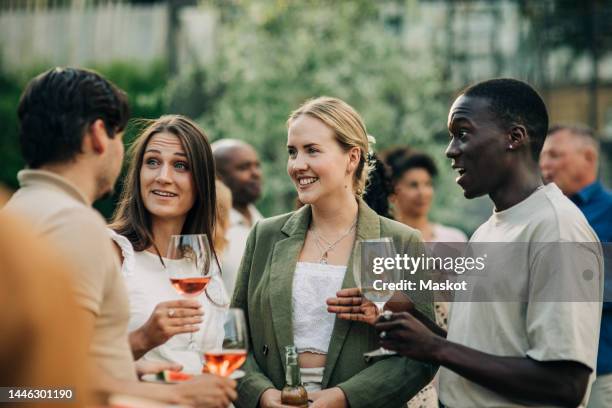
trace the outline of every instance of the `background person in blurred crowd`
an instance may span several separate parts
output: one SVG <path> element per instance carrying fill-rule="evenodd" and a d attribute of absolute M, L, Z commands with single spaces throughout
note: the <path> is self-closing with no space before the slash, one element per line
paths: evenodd
<path fill-rule="evenodd" d="M 230 212 L 232 208 L 232 194 L 228 187 L 221 181 L 218 178 L 215 182 L 216 188 L 217 210 L 215 226 L 213 234 L 213 243 L 218 256 L 222 260 L 223 253 L 228 245 L 227 232 L 230 226 Z"/>
<path fill-rule="evenodd" d="M 229 302 L 221 277 L 217 271 L 202 294 L 195 299 L 182 299 L 172 286 L 165 266 L 170 261 L 164 258 L 172 235 L 187 234 L 206 234 L 212 251 L 216 251 L 213 239 L 213 233 L 217 209 L 215 175 L 212 153 L 206 135 L 193 121 L 181 115 L 166 115 L 152 122 L 137 138 L 131 148 L 129 166 L 119 204 L 110 227 L 113 238 L 120 248 L 123 259 L 122 272 L 124 276 L 130 302 L 130 343 L 135 357 L 151 361 L 166 361 L 180 363 L 188 372 L 201 372 L 201 362 L 198 354 L 186 350 L 192 332 L 194 341 L 205 349 L 221 346 L 223 331 L 223 309 Z"/>
<path fill-rule="evenodd" d="M 365 127 L 359 114 L 346 103 L 336 98 L 322 97 L 307 102 L 291 114 L 288 123 L 287 147 L 288 151 L 287 171 L 304 206 L 297 211 L 261 221 L 254 227 L 249 236 L 233 299 L 233 306 L 245 309 L 252 347 L 244 367 L 247 374 L 239 383 L 238 407 L 280 407 L 281 389 L 285 383 L 284 352 L 286 346 L 295 344 L 298 350 L 300 370 L 313 407 L 350 407 L 354 408 L 399 407 L 430 381 L 436 369 L 431 366 L 395 356 L 368 364 L 361 355 L 374 348 L 376 339 L 373 327 L 339 320 L 326 311 L 326 299 L 334 296 L 341 287 L 355 287 L 350 260 L 355 239 L 392 237 L 397 244 L 420 243 L 415 231 L 396 222 L 379 216 L 361 199 L 369 169 L 367 161 L 368 143 Z M 427 314 L 433 316 L 431 298 L 419 300 L 418 306 Z"/>
<path fill-rule="evenodd" d="M 551 126 L 540 157 L 540 165 L 545 183 L 553 182 L 582 210 L 590 224 L 596 232 L 602 242 L 612 242 L 612 194 L 606 189 L 598 178 L 600 150 L 599 152 L 599 143 L 591 129 L 586 127 L 557 125 Z"/>
<path fill-rule="evenodd" d="M 128 298 L 117 260 L 102 217 L 91 206 L 92 202 L 111 191 L 121 168 L 123 153 L 122 133 L 130 114 L 125 93 L 96 73 L 77 68 L 54 68 L 31 80 L 21 98 L 18 109 L 22 153 L 29 168 L 18 173 L 20 188 L 5 206 L 6 210 L 21 214 L 30 221 L 38 233 L 47 237 L 66 258 L 74 264 L 73 287 L 85 327 L 85 336 L 90 346 L 90 355 L 93 365 L 92 382 L 98 391 L 105 393 L 122 393 L 146 397 L 166 402 L 205 407 L 223 407 L 227 399 L 223 381 L 213 376 L 200 376 L 190 382 L 174 385 L 144 384 L 137 381 L 134 363 L 128 340 L 127 326 L 129 318 Z"/>
<path fill-rule="evenodd" d="M 212 144 L 215 163 L 219 178 L 232 192 L 232 208 L 230 212 L 230 225 L 226 235 L 229 244 L 221 256 L 223 260 L 222 265 L 223 279 L 230 297 L 233 292 L 241 259 L 243 255 L 247 238 L 251 228 L 258 220 L 263 218 L 254 205 L 261 193 L 262 173 L 258 154 L 252 146 L 242 141 L 234 139 L 221 139 Z"/>
<path fill-rule="evenodd" d="M 392 190 L 389 196 L 389 200 L 392 205 L 392 212 L 394 219 L 420 231 L 425 242 L 467 242 L 467 237 L 463 232 L 455 228 L 432 222 L 429 217 L 434 195 L 434 188 L 433 181 L 438 172 L 437 168 L 432 158 L 423 153 L 413 151 L 407 147 L 397 147 L 383 153 L 383 158 L 390 171 Z"/>
<path fill-rule="evenodd" d="M 582 211 L 602 243 L 612 243 L 612 194 L 606 190 L 598 179 L 599 163 L 599 144 L 592 130 L 586 127 L 557 125 L 550 128 L 540 158 L 540 165 L 545 182 L 554 182 Z M 604 302 L 600 333 L 599 348 L 597 363 L 597 378 L 593 385 L 588 406 L 594 408 L 612 407 L 612 302 Z M 610 277 L 607 273 L 606 289 L 610 292 Z M 610 265 L 606 265 L 607 271 L 612 271 Z"/>
<path fill-rule="evenodd" d="M 86 331 L 79 315 L 70 280 L 72 266 L 59 256 L 50 243 L 33 233 L 30 226 L 6 210 L 0 213 L 0 325 L 2 332 L 0 339 L 0 384 L 4 387 L 29 387 L 47 390 L 71 390 L 75 399 L 71 401 L 62 401 L 61 405 L 68 407 L 84 407 L 89 397 L 86 382 L 88 378 L 82 374 L 88 370 Z M 30 408 L 49 405 L 48 400 L 24 402 L 15 405 Z M 0 188 L 0 208 L 5 204 L 4 193 Z"/>
<path fill-rule="evenodd" d="M 388 197 L 392 190 L 392 187 L 389 179 L 387 167 L 376 154 L 372 154 L 372 158 L 371 162 L 372 168 L 369 175 L 365 191 L 363 195 L 363 199 L 368 205 L 372 209 L 381 216 L 388 218 L 393 218 L 389 211 L 390 210 Z"/>

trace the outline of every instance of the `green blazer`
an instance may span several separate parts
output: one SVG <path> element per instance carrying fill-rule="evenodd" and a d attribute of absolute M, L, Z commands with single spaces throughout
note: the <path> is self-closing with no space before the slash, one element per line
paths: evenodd
<path fill-rule="evenodd" d="M 249 236 L 239 271 L 231 307 L 244 309 L 250 333 L 250 348 L 247 360 L 243 367 L 247 374 L 239 381 L 237 407 L 257 407 L 261 394 L 268 388 L 282 389 L 285 383 L 285 346 L 294 344 L 292 322 L 292 286 L 294 271 L 311 219 L 311 208 L 308 204 L 297 211 L 263 220 L 254 226 Z M 401 407 L 433 378 L 437 367 L 411 360 L 404 357 L 394 356 L 366 363 L 362 354 L 378 347 L 379 343 L 374 328 L 364 323 L 347 321 L 336 318 L 328 351 L 322 382 L 322 389 L 337 386 L 343 390 L 351 408 Z M 420 245 L 420 235 L 417 231 L 395 221 L 379 216 L 360 199 L 356 238 L 365 239 L 392 237 L 398 250 L 414 252 Z M 422 293 L 411 297 L 419 309 L 433 320 L 433 303 L 430 295 Z M 352 254 L 341 288 L 356 287 L 352 271 Z"/>

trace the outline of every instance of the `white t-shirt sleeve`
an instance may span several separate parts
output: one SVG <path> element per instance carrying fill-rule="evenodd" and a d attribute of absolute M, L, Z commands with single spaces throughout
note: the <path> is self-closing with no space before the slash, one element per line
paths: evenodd
<path fill-rule="evenodd" d="M 576 243 L 557 243 L 541 244 L 534 253 L 530 267 L 530 289 L 526 320 L 526 329 L 530 347 L 526 354 L 535 360 L 542 361 L 569 360 L 581 363 L 595 370 L 601 314 L 601 303 L 597 300 L 601 296 L 602 272 L 601 255 L 597 255 L 591 244 L 583 245 Z"/>

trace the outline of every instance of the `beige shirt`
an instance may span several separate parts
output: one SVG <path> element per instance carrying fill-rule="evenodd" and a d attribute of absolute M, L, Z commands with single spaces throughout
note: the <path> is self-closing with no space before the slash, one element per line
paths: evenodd
<path fill-rule="evenodd" d="M 18 173 L 20 188 L 7 203 L 6 208 L 27 218 L 33 225 L 37 232 L 44 236 L 63 252 L 64 256 L 75 265 L 76 275 L 72 278 L 77 301 L 80 305 L 95 315 L 95 323 L 90 352 L 97 364 L 115 378 L 126 379 L 136 379 L 136 375 L 131 351 L 128 341 L 129 308 L 127 295 L 123 280 L 120 274 L 119 264 L 106 230 L 105 222 L 99 213 L 89 206 L 86 199 L 78 189 L 65 179 L 56 174 L 40 170 L 23 170 Z"/>
<path fill-rule="evenodd" d="M 222 254 L 222 277 L 227 292 L 231 299 L 234 289 L 238 271 L 246 245 L 247 238 L 252 227 L 255 223 L 263 218 L 253 204 L 247 207 L 251 217 L 252 225 L 250 225 L 246 218 L 239 212 L 233 208 L 230 209 L 230 226 L 226 234 L 226 238 L 229 244 Z"/>
<path fill-rule="evenodd" d="M 468 240 L 466 235 L 460 230 L 456 228 L 446 226 L 439 224 L 433 224 L 433 237 L 429 242 L 467 242 Z"/>
<path fill-rule="evenodd" d="M 69 281 L 70 267 L 58 254 L 47 241 L 32 232 L 30 225 L 9 211 L 0 211 L 0 311 L 0 329 L 0 384 L 19 385 L 44 389 L 63 389 L 68 386 L 73 390 L 76 400 L 69 403 L 70 408 L 84 407 L 88 393 L 86 388 L 88 379 L 82 373 L 86 370 L 88 344 Z M 34 402 L 23 404 L 7 404 L 22 408 L 43 407 L 43 402 Z M 0 207 L 4 204 L 3 192 L 0 187 Z"/>
<path fill-rule="evenodd" d="M 597 237 L 578 208 L 552 183 L 532 193 L 528 198 L 508 209 L 493 214 L 472 236 L 469 243 L 480 243 L 480 249 L 487 243 L 503 242 L 503 245 L 488 245 L 492 249 L 501 249 L 498 253 L 489 255 L 485 263 L 489 269 L 478 279 L 487 284 L 487 290 L 496 293 L 495 300 L 513 291 L 527 293 L 540 301 L 497 301 L 485 302 L 469 301 L 452 303 L 447 340 L 487 353 L 499 356 L 528 357 L 538 361 L 566 360 L 579 362 L 594 370 L 596 361 L 601 313 L 601 301 L 563 301 L 558 289 L 574 288 L 566 293 L 572 294 L 581 287 L 594 291 L 591 297 L 584 296 L 585 300 L 595 299 L 601 296 L 603 288 L 603 263 Z M 445 368 L 440 368 L 440 400 L 449 408 L 500 407 L 521 407 L 526 405 L 505 398 Z M 486 283 L 488 272 L 500 271 L 508 277 L 500 275 Z M 595 277 L 592 281 L 583 279 L 585 269 L 590 269 Z M 586 246 L 574 243 L 596 243 Z M 553 245 L 537 243 L 562 243 Z"/>

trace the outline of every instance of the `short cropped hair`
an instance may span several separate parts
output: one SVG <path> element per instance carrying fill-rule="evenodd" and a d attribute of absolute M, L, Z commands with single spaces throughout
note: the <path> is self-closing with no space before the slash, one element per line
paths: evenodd
<path fill-rule="evenodd" d="M 421 168 L 427 171 L 432 178 L 436 177 L 438 173 L 437 167 L 432 158 L 428 155 L 405 146 L 388 149 L 383 155 L 385 163 L 388 167 L 390 171 L 390 178 L 393 186 L 400 180 L 407 171 L 417 168 Z"/>
<path fill-rule="evenodd" d="M 80 152 L 86 127 L 98 119 L 102 120 L 110 137 L 123 130 L 127 123 L 130 115 L 127 94 L 97 73 L 88 70 L 75 68 L 53 68 L 39 75 L 30 81 L 20 98 L 18 109 L 20 145 L 23 157 L 30 168 L 37 168 L 48 163 L 61 163 L 71 160 Z"/>
<path fill-rule="evenodd" d="M 465 96 L 485 98 L 489 100 L 492 113 L 498 118 L 502 126 L 509 127 L 515 124 L 520 124 L 526 128 L 531 141 L 531 149 L 532 157 L 537 161 L 547 134 L 549 117 L 546 107 L 541 97 L 529 84 L 515 79 L 502 78 L 480 82 L 467 88 L 462 92 Z"/>

